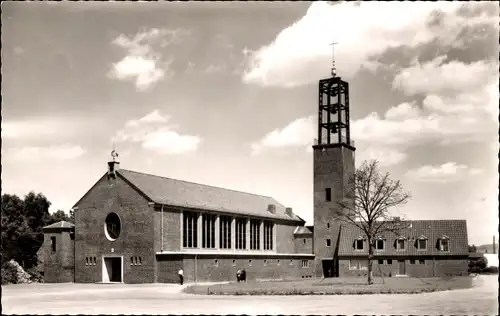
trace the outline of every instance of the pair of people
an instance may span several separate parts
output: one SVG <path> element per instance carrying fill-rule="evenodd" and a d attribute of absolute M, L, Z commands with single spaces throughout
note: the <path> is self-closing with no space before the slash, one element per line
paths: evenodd
<path fill-rule="evenodd" d="M 244 281 L 246 282 L 246 272 L 247 271 L 238 269 L 237 272 L 237 282 Z"/>

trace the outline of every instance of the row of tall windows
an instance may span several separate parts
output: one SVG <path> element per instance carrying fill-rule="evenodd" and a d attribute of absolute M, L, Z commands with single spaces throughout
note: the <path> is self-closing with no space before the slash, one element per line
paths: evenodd
<path fill-rule="evenodd" d="M 261 250 L 261 223 L 263 223 L 263 250 L 273 250 L 274 246 L 274 234 L 273 236 L 274 223 L 255 219 L 235 218 L 234 221 L 235 248 L 242 250 L 247 249 L 247 239 L 249 239 L 249 250 Z M 201 216 L 201 247 L 211 249 L 216 248 L 216 239 L 215 234 L 216 228 L 216 215 L 204 213 L 200 215 L 195 212 L 189 212 L 187 211 L 183 213 L 183 222 L 182 226 L 183 232 L 183 239 L 182 243 L 184 248 L 198 248 L 198 217 Z M 232 226 L 233 218 L 230 216 L 221 216 L 219 218 L 219 247 L 222 249 L 232 249 Z M 247 233 L 247 224 L 249 230 Z"/>
<path fill-rule="evenodd" d="M 232 218 L 228 216 L 220 216 L 220 220 L 219 227 L 220 231 L 219 236 L 219 244 L 221 249 L 230 249 L 231 247 L 231 224 Z"/>
<path fill-rule="evenodd" d="M 236 230 L 235 234 L 236 240 L 236 249 L 246 249 L 246 220 L 244 219 L 236 219 Z"/>
<path fill-rule="evenodd" d="M 216 215 L 210 214 L 203 214 L 202 217 L 202 248 L 215 248 L 215 227 Z"/>
<path fill-rule="evenodd" d="M 260 222 L 259 220 L 251 219 L 250 222 L 250 249 L 253 250 L 260 250 Z"/>

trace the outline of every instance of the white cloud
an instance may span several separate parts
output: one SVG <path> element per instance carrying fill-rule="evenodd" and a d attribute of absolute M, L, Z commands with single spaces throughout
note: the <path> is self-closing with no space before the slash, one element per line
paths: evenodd
<path fill-rule="evenodd" d="M 50 159 L 51 160 L 64 160 L 73 159 L 82 156 L 87 151 L 80 146 L 69 144 L 62 144 L 60 145 L 54 145 L 42 147 L 33 146 L 19 147 L 10 148 L 6 149 L 6 158 L 9 159 L 19 161 L 38 161 Z"/>
<path fill-rule="evenodd" d="M 121 34 L 112 43 L 127 50 L 127 55 L 122 59 L 113 65 L 112 69 L 109 75 L 113 78 L 121 80 L 134 80 L 138 90 L 144 91 L 151 87 L 157 82 L 167 76 L 172 76 L 173 72 L 170 68 L 171 63 L 174 62 L 172 58 L 162 62 L 162 55 L 154 50 L 153 45 L 162 48 L 179 41 L 183 33 L 179 30 L 158 29 L 154 28 L 148 31 L 137 33 L 133 39 Z"/>
<path fill-rule="evenodd" d="M 393 82 L 393 86 L 401 89 L 408 95 L 412 95 L 420 93 L 438 93 L 452 95 L 458 92 L 471 91 L 476 91 L 491 81 L 492 76 L 498 77 L 498 67 L 494 62 L 479 61 L 467 64 L 457 61 L 453 61 L 443 64 L 447 56 L 439 56 L 433 60 L 422 65 L 418 62 L 411 66 L 400 71 L 395 77 Z"/>
<path fill-rule="evenodd" d="M 304 17 L 280 32 L 272 43 L 264 46 L 252 53 L 248 59 L 248 66 L 242 77 L 244 82 L 270 86 L 292 87 L 313 82 L 324 76 L 328 76 L 331 59 L 331 43 L 334 39 L 338 44 L 335 51 L 338 73 L 342 76 L 351 76 L 361 67 L 374 68 L 374 60 L 389 48 L 404 46 L 414 48 L 432 42 L 441 47 L 449 48 L 453 44 L 457 43 L 465 28 L 483 23 L 498 24 L 497 16 L 484 14 L 465 17 L 456 13 L 457 9 L 468 5 L 458 2 L 353 2 L 343 2 L 333 5 L 319 1 L 312 4 Z M 431 19 L 438 20 L 431 23 Z"/>
<path fill-rule="evenodd" d="M 406 103 L 402 103 L 397 106 L 390 108 L 385 114 L 386 119 L 399 120 L 412 119 L 416 118 L 420 116 L 420 110 L 413 104 L 408 103 L 404 102 Z"/>
<path fill-rule="evenodd" d="M 259 141 L 251 145 L 253 154 L 258 154 L 267 148 L 280 148 L 302 146 L 312 145 L 314 137 L 314 131 L 315 121 L 313 116 L 298 118 L 281 129 L 276 129 L 266 135 Z"/>
<path fill-rule="evenodd" d="M 162 154 L 180 154 L 188 152 L 196 151 L 201 141 L 200 136 L 186 135 L 182 135 L 175 131 L 176 126 L 172 125 L 165 125 L 170 121 L 170 116 L 162 116 L 157 109 L 141 118 L 130 120 L 125 123 L 125 127 L 117 132 L 113 140 L 117 142 L 133 142 L 140 143 L 143 148 L 155 151 Z"/>
<path fill-rule="evenodd" d="M 455 61 L 442 64 L 443 57 L 439 57 L 432 61 L 422 65 L 412 66 L 402 71 L 394 78 L 395 86 L 400 87 L 410 96 L 419 93 L 427 96 L 422 100 L 421 108 L 417 107 L 417 102 L 404 103 L 389 109 L 385 114 L 385 119 L 381 119 L 377 113 L 372 113 L 366 117 L 353 122 L 353 135 L 356 140 L 364 140 L 385 145 L 417 145 L 430 142 L 439 142 L 445 144 L 489 140 L 493 131 L 496 127 L 498 114 L 498 77 L 493 70 L 499 68 L 492 63 L 488 65 L 482 62 L 467 64 Z M 478 79 L 476 83 L 465 84 L 462 79 L 457 77 L 469 78 L 467 82 Z M 459 75 L 454 72 L 459 70 Z"/>
<path fill-rule="evenodd" d="M 442 183 L 456 181 L 460 180 L 469 175 L 476 175 L 482 173 L 482 170 L 474 168 L 470 168 L 466 165 L 460 164 L 453 162 L 448 162 L 441 165 L 436 166 L 428 165 L 423 166 L 419 168 L 410 170 L 407 172 L 407 176 L 414 180 L 424 182 L 437 182 Z"/>
<path fill-rule="evenodd" d="M 357 149 L 356 154 L 356 164 L 361 165 L 363 161 L 370 160 L 378 160 L 381 166 L 387 166 L 394 165 L 400 163 L 408 157 L 405 153 L 393 148 L 386 147 L 373 145 L 368 145 Z"/>

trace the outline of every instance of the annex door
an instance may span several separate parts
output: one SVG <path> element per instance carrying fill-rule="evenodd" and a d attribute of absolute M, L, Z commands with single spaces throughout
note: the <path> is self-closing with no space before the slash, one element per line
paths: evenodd
<path fill-rule="evenodd" d="M 103 281 L 104 283 L 111 282 L 122 282 L 122 258 L 120 257 L 106 257 L 108 258 L 104 258 L 103 271 Z"/>
<path fill-rule="evenodd" d="M 335 277 L 334 276 L 334 260 L 330 259 L 325 259 L 327 260 L 322 260 L 323 276 L 325 278 Z"/>
<path fill-rule="evenodd" d="M 399 271 L 399 275 L 406 275 L 405 266 L 405 260 L 398 260 Z"/>

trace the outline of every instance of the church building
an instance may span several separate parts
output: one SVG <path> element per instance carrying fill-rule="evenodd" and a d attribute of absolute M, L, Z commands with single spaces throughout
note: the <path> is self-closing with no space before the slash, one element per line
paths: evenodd
<path fill-rule="evenodd" d="M 108 164 L 108 169 L 74 206 L 75 224 L 60 222 L 44 228 L 44 256 L 45 282 L 67 282 L 90 283 L 101 282 L 146 283 L 178 283 L 178 271 L 183 269 L 185 282 L 222 281 L 236 280 L 237 269 L 244 269 L 248 279 L 295 279 L 367 275 L 367 246 L 362 233 L 356 227 L 338 222 L 333 215 L 337 200 L 342 199 L 349 176 L 355 171 L 355 147 L 350 135 L 349 102 L 349 84 L 332 73 L 332 77 L 319 81 L 318 136 L 313 147 L 314 165 L 313 175 L 314 191 L 314 226 L 308 226 L 293 210 L 270 197 L 199 184 L 123 169 L 114 158 Z M 395 276 L 433 276 L 467 274 L 467 229 L 465 220 L 447 220 L 443 221 L 409 221 L 410 226 L 398 236 L 386 235 L 376 241 L 374 275 Z"/>

